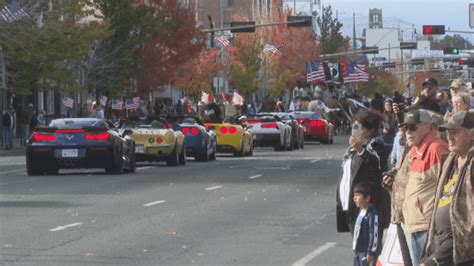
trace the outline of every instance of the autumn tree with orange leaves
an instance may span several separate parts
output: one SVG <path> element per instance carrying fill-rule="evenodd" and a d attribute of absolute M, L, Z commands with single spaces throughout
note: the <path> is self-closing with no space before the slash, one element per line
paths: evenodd
<path fill-rule="evenodd" d="M 174 83 L 177 89 L 184 91 L 190 94 L 196 94 L 197 92 L 204 91 L 210 92 L 210 86 L 212 79 L 219 71 L 223 70 L 223 65 L 219 61 L 219 51 L 214 48 L 209 50 L 201 50 L 198 56 L 192 58 L 182 66 L 179 70 L 179 75 L 176 79 Z"/>

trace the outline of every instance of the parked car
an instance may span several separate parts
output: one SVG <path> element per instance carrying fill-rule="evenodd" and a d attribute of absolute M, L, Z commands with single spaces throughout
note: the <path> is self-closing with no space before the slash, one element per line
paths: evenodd
<path fill-rule="evenodd" d="M 136 172 L 136 167 L 135 144 L 134 140 L 127 136 L 128 131 L 121 135 L 117 128 L 109 121 L 103 119 L 89 118 L 66 118 L 52 120 L 48 126 L 37 127 L 32 133 L 26 144 L 26 166 L 28 175 L 41 175 L 45 173 L 53 175 L 58 174 L 59 169 L 71 168 L 75 169 L 82 168 L 105 168 L 106 173 L 115 174 L 120 174 L 125 171 L 130 172 Z"/>

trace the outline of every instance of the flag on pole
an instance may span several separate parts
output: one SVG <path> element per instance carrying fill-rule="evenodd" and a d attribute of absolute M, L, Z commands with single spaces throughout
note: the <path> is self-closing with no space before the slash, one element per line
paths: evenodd
<path fill-rule="evenodd" d="M 223 35 L 219 37 L 218 36 L 217 41 L 220 43 L 222 47 L 226 47 L 230 45 L 230 37 L 226 35 Z"/>
<path fill-rule="evenodd" d="M 345 83 L 368 82 L 369 78 L 368 74 L 365 70 L 365 66 L 366 65 L 353 62 L 349 62 L 344 65 L 344 83 Z"/>
<path fill-rule="evenodd" d="M 272 56 L 276 54 L 282 46 L 283 45 L 275 45 L 269 44 L 265 44 L 264 49 L 263 47 L 263 52 L 271 52 L 272 54 Z"/>
<path fill-rule="evenodd" d="M 307 62 L 306 66 L 307 72 L 307 82 L 320 83 L 326 81 L 325 76 L 324 69 L 320 61 L 309 61 L 311 62 Z"/>
<path fill-rule="evenodd" d="M 112 105 L 111 105 L 113 110 L 123 110 L 123 100 L 112 100 Z"/>
<path fill-rule="evenodd" d="M 21 19 L 22 18 L 28 16 L 28 15 L 25 10 L 21 7 L 20 2 L 17 0 L 12 0 L 11 3 L 2 8 L 0 12 L 0 18 L 1 18 L 8 23 L 11 23 Z"/>
<path fill-rule="evenodd" d="M 232 100 L 232 104 L 235 105 L 240 105 L 240 106 L 244 105 L 244 101 L 243 97 L 236 92 L 234 92 L 233 95 Z"/>
<path fill-rule="evenodd" d="M 105 96 L 101 96 L 99 100 L 100 104 L 100 105 L 105 106 L 106 106 L 108 98 L 108 97 Z"/>
<path fill-rule="evenodd" d="M 75 100 L 69 97 L 65 96 L 63 98 L 63 105 L 67 107 L 72 109 L 73 107 L 74 101 Z"/>
<path fill-rule="evenodd" d="M 134 97 L 132 98 L 127 98 L 126 101 L 126 109 L 138 109 L 139 107 L 139 99 L 140 101 L 139 97 Z"/>
<path fill-rule="evenodd" d="M 212 94 L 209 94 L 203 91 L 202 90 L 201 101 L 202 102 L 206 104 L 208 104 L 214 101 L 214 98 Z"/>

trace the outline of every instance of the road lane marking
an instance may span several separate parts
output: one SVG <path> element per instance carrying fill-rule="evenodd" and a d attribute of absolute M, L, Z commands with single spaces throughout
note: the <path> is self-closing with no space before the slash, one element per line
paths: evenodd
<path fill-rule="evenodd" d="M 0 185 L 4 185 L 16 183 L 28 182 L 29 181 L 36 180 L 39 178 L 28 178 L 30 179 L 26 179 L 20 180 L 12 181 L 0 183 Z"/>
<path fill-rule="evenodd" d="M 164 200 L 160 200 L 158 201 L 152 202 L 142 205 L 145 207 L 149 207 L 154 205 L 161 204 L 167 202 Z"/>
<path fill-rule="evenodd" d="M 251 176 L 247 179 L 254 179 L 264 176 L 261 174 L 257 175 Z"/>
<path fill-rule="evenodd" d="M 335 246 L 337 244 L 334 242 L 327 242 L 322 246 L 318 248 L 303 258 L 291 265 L 294 266 L 305 266 L 305 265 L 316 257 L 323 253 L 325 251 Z"/>
<path fill-rule="evenodd" d="M 311 161 L 309 162 L 311 163 L 315 163 L 321 160 L 322 159 L 315 159 Z"/>
<path fill-rule="evenodd" d="M 20 172 L 25 172 L 25 169 L 16 169 L 18 170 L 13 170 L 2 172 L 0 172 L 0 175 L 13 173 Z"/>
<path fill-rule="evenodd" d="M 138 167 L 137 170 L 146 170 L 144 169 L 156 168 L 153 166 L 146 166 L 144 167 Z"/>
<path fill-rule="evenodd" d="M 219 189 L 223 187 L 221 186 L 212 186 L 214 187 L 209 187 L 205 189 L 205 190 L 209 191 Z"/>
<path fill-rule="evenodd" d="M 82 225 L 82 223 L 72 223 L 72 224 L 61 226 L 59 226 L 55 228 L 49 230 L 50 232 L 54 232 L 63 230 L 69 228 L 77 226 Z"/>

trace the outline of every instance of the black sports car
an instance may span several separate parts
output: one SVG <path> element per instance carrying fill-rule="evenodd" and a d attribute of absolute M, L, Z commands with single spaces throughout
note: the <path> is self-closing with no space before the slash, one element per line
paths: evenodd
<path fill-rule="evenodd" d="M 136 168 L 135 159 L 135 143 L 133 139 L 128 136 L 129 132 L 125 131 L 121 136 L 114 125 L 109 121 L 103 119 L 89 118 L 65 118 L 63 119 L 55 119 L 46 127 L 39 127 L 34 130 L 27 142 L 26 151 L 27 175 L 57 174 L 60 168 L 105 168 L 106 173 L 115 174 L 120 174 L 125 171 L 130 172 L 135 172 Z"/>

